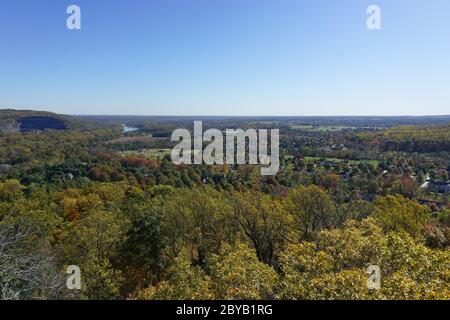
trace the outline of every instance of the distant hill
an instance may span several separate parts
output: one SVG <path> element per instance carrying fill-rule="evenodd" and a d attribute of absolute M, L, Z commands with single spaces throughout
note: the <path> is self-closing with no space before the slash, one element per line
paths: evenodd
<path fill-rule="evenodd" d="M 80 129 L 86 129 L 93 126 L 92 122 L 85 120 L 79 119 L 64 115 L 43 111 L 24 110 L 4 109 L 0 109 L 0 133 L 11 132 L 25 132 L 32 131 L 55 130 Z"/>

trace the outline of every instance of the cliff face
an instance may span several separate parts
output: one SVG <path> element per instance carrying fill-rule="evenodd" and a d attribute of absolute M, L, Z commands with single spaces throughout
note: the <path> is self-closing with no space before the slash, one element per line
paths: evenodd
<path fill-rule="evenodd" d="M 5 109 L 0 111 L 0 132 L 25 132 L 37 130 L 41 131 L 49 129 L 56 130 L 64 130 L 69 128 L 74 121 L 70 117 L 62 115 L 54 114 L 49 112 L 45 112 L 24 110 L 15 110 Z"/>
<path fill-rule="evenodd" d="M 44 130 L 48 129 L 57 130 L 63 130 L 67 129 L 65 123 L 61 120 L 53 117 L 47 116 L 32 116 L 28 117 L 24 117 L 17 120 L 20 124 L 20 131 L 23 132 L 38 130 Z"/>

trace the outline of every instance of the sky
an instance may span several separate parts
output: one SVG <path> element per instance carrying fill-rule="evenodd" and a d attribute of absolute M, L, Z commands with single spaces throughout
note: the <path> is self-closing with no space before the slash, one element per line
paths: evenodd
<path fill-rule="evenodd" d="M 282 115 L 286 116 L 337 115 L 450 115 L 450 1 L 444 0 L 121 0 L 0 0 L 0 108 L 45 110 L 67 114 L 158 115 Z M 73 3 L 81 8 L 81 30 L 68 30 L 66 8 Z M 381 12 L 381 30 L 369 30 L 366 25 L 368 5 L 379 5 Z"/>

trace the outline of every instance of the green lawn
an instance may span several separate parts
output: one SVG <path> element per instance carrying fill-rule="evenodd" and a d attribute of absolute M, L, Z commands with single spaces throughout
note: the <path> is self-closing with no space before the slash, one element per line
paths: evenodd
<path fill-rule="evenodd" d="M 142 156 L 149 159 L 160 159 L 164 157 L 166 155 L 170 155 L 172 150 L 173 149 L 144 149 L 146 150 L 137 151 L 131 150 L 122 152 L 123 156 L 124 155 Z"/>
<path fill-rule="evenodd" d="M 164 157 L 166 155 L 171 153 L 171 149 L 144 149 L 146 150 L 136 151 L 126 151 L 122 152 L 122 154 L 127 155 L 140 156 L 144 156 L 145 158 L 152 159 L 160 159 Z"/>

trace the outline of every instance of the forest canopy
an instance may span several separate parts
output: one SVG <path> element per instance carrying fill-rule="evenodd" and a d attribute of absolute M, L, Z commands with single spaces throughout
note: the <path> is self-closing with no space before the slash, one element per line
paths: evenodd
<path fill-rule="evenodd" d="M 150 133 L 170 124 L 145 123 L 144 131 L 124 132 L 118 122 L 88 129 L 73 129 L 2 133 L 0 137 L 0 299 L 356 299 L 450 299 L 450 214 L 448 192 L 438 189 L 448 184 L 449 156 L 446 144 L 449 140 L 447 125 L 407 126 L 378 129 L 315 130 L 285 123 L 281 132 L 281 168 L 275 176 L 262 177 L 256 165 L 174 165 L 164 150 L 147 148 L 135 143 L 143 137 L 152 142 Z M 81 289 L 68 291 L 66 269 L 74 264 L 81 270 Z M 381 288 L 368 288 L 368 266 L 378 265 L 381 273 Z M 257 121 L 246 121 L 246 127 L 260 127 Z M 158 143 L 170 143 L 158 136 Z"/>

